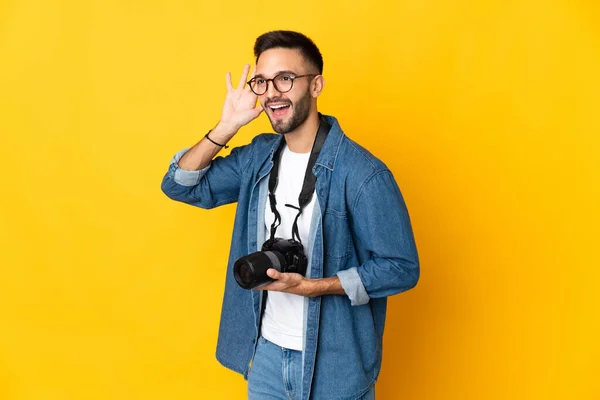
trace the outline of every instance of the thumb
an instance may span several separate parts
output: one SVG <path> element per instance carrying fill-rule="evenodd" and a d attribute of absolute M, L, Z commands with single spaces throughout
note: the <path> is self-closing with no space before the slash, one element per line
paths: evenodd
<path fill-rule="evenodd" d="M 256 107 L 253 110 L 255 114 L 255 118 L 259 116 L 264 110 L 262 106 L 260 105 Z"/>
<path fill-rule="evenodd" d="M 280 272 L 273 268 L 269 268 L 267 271 L 267 274 L 270 278 L 275 279 L 280 279 L 281 276 Z"/>

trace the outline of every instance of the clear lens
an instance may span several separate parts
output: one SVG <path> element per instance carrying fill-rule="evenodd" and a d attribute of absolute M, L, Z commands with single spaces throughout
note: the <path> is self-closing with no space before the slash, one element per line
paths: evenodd
<path fill-rule="evenodd" d="M 250 85 L 253 92 L 258 95 L 261 95 L 265 93 L 267 89 L 267 81 L 263 79 L 256 79 L 252 81 L 251 81 Z"/>
<path fill-rule="evenodd" d="M 293 82 L 293 80 L 290 75 L 278 75 L 273 79 L 275 86 L 278 91 L 283 93 L 291 90 Z"/>

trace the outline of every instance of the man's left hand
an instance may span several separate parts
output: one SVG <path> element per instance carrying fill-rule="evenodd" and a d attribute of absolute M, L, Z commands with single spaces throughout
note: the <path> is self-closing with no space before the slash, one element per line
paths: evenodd
<path fill-rule="evenodd" d="M 267 275 L 275 281 L 257 288 L 257 290 L 263 290 L 276 291 L 290 293 L 308 297 L 311 295 L 309 290 L 310 286 L 308 283 L 310 279 L 307 279 L 303 276 L 297 273 L 282 273 L 273 268 L 267 269 Z"/>
<path fill-rule="evenodd" d="M 315 279 L 309 279 L 297 273 L 282 273 L 273 268 L 267 269 L 267 275 L 275 281 L 254 289 L 256 290 L 264 290 L 284 292 L 307 297 L 315 297 L 325 295 L 345 295 L 344 290 L 337 276 Z"/>

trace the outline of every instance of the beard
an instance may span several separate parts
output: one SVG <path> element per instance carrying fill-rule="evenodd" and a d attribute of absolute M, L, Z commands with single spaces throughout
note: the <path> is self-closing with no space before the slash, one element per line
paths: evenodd
<path fill-rule="evenodd" d="M 286 134 L 293 131 L 305 122 L 309 115 L 312 98 L 309 91 L 307 90 L 302 98 L 297 102 L 292 104 L 292 114 L 287 121 L 283 120 L 274 120 L 269 113 L 267 113 L 273 129 L 276 133 L 282 134 Z"/>

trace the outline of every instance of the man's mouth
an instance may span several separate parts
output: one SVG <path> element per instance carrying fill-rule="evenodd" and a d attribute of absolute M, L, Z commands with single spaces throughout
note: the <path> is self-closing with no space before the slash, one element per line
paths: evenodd
<path fill-rule="evenodd" d="M 278 103 L 274 104 L 270 104 L 269 103 L 268 108 L 273 116 L 276 118 L 280 118 L 284 117 L 287 113 L 290 107 L 290 104 L 281 103 L 277 104 Z"/>

